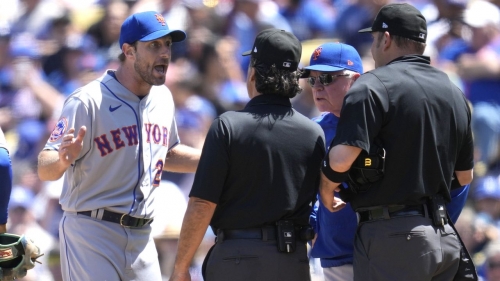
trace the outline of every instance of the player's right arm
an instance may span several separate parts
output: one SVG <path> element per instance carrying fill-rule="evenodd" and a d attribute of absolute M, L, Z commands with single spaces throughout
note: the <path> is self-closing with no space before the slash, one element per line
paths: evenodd
<path fill-rule="evenodd" d="M 58 151 L 52 150 L 45 150 L 41 151 L 38 157 L 38 172 L 39 178 L 43 181 L 52 181 L 57 180 L 62 177 L 62 176 L 70 165 L 74 163 L 81 151 L 83 146 L 82 142 L 86 132 L 86 127 L 83 126 L 79 129 L 77 137 L 74 136 L 75 129 L 71 128 L 64 136 Z"/>
<path fill-rule="evenodd" d="M 88 145 L 90 134 L 85 136 L 87 128 L 91 128 L 92 124 L 93 109 L 90 105 L 89 96 L 85 91 L 80 88 L 67 98 L 63 106 L 60 117 L 55 126 L 43 149 L 39 154 L 38 159 L 38 174 L 40 179 L 44 181 L 54 181 L 60 179 L 71 165 L 90 149 Z M 84 135 L 86 139 L 84 148 L 83 141 Z"/>

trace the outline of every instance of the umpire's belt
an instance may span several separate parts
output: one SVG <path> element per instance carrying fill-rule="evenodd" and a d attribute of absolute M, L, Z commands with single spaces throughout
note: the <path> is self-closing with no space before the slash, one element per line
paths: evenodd
<path fill-rule="evenodd" d="M 219 229 L 217 232 L 217 240 L 222 240 L 220 241 L 231 239 L 259 239 L 264 241 L 271 240 L 276 240 L 276 231 L 275 226 L 265 226 L 258 228 L 236 229 L 223 229 L 225 230 Z"/>
<path fill-rule="evenodd" d="M 90 211 L 76 212 L 79 214 L 102 220 L 119 224 L 124 227 L 139 228 L 149 224 L 154 220 L 150 219 L 139 218 L 133 217 L 126 214 L 112 212 L 107 210 L 99 209 L 95 211 Z"/>
<path fill-rule="evenodd" d="M 413 216 L 426 216 L 426 208 L 423 204 L 421 205 L 405 205 L 385 206 L 375 207 L 370 209 L 357 212 L 359 220 L 359 223 L 370 221 L 379 220 L 390 219 L 398 217 Z"/>

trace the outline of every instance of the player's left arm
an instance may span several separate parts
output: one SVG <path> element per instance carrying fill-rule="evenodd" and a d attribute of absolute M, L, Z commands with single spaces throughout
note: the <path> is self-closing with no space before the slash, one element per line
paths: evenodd
<path fill-rule="evenodd" d="M 179 144 L 174 147 L 168 152 L 165 160 L 165 164 L 163 170 L 172 172 L 183 173 L 195 173 L 200 159 L 201 154 L 201 150 L 187 146 L 182 144 Z"/>
<path fill-rule="evenodd" d="M 177 252 L 173 272 L 169 280 L 174 281 L 182 281 L 191 280 L 189 270 L 192 260 L 203 238 L 211 220 L 217 204 L 197 197 L 190 197 L 185 215 L 183 221 L 179 239 Z"/>

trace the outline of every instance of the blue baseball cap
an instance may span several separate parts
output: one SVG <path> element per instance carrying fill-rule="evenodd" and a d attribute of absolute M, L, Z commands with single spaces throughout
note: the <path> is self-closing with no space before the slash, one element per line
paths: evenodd
<path fill-rule="evenodd" d="M 327 72 L 331 72 L 343 70 L 350 70 L 362 74 L 363 72 L 363 68 L 361 59 L 355 48 L 349 45 L 341 43 L 325 43 L 316 48 L 311 55 L 309 67 L 308 66 L 303 69 Z"/>
<path fill-rule="evenodd" d="M 119 39 L 120 48 L 126 43 L 131 44 L 137 41 L 141 41 L 141 42 L 154 40 L 167 35 L 171 36 L 173 42 L 179 42 L 185 40 L 186 36 L 185 32 L 181 30 L 170 30 L 162 14 L 152 11 L 133 14 L 126 19 L 121 26 L 120 38 Z"/>

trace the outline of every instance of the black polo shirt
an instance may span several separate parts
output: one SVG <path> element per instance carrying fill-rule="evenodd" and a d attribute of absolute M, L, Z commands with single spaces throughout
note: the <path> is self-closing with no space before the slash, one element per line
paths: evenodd
<path fill-rule="evenodd" d="M 357 194 L 352 202 L 353 208 L 395 204 L 416 204 L 423 203 L 427 197 L 439 193 L 450 199 L 449 191 L 454 170 L 468 170 L 473 168 L 473 147 L 471 127 L 471 113 L 463 93 L 453 84 L 445 73 L 431 66 L 428 57 L 414 55 L 401 57 L 384 66 L 380 67 L 361 76 L 346 95 L 336 135 L 331 145 L 343 144 L 358 147 L 368 151 L 375 138 L 381 142 L 386 151 L 385 174 L 383 180 L 373 186 L 367 192 Z"/>
<path fill-rule="evenodd" d="M 289 98 L 272 95 L 260 95 L 250 100 L 243 110 L 226 112 L 214 120 L 206 138 L 190 195 L 190 197 L 197 197 L 217 204 L 211 223 L 212 229 L 233 229 L 255 227 L 273 223 L 281 219 L 293 219 L 297 224 L 307 225 L 312 203 L 318 189 L 320 177 L 320 165 L 325 153 L 324 134 L 320 126 L 292 108 Z"/>

